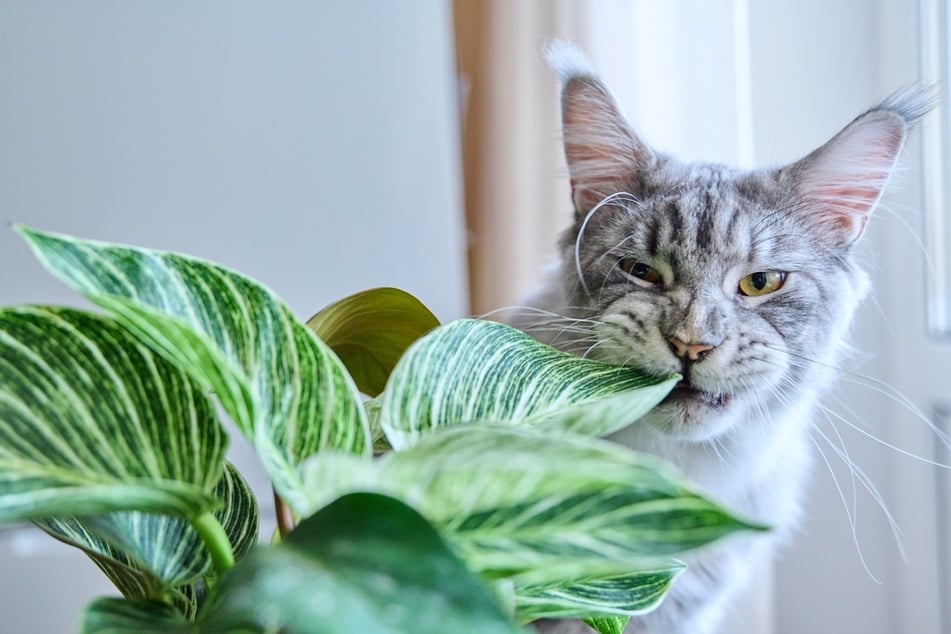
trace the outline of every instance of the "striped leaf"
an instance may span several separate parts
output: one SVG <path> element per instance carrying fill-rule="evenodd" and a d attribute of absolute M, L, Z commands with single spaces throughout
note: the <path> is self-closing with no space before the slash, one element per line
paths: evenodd
<path fill-rule="evenodd" d="M 449 632 L 489 634 L 516 634 L 522 631 L 503 614 L 484 585 L 452 553 L 433 528 L 415 511 L 395 500 L 372 494 L 356 494 L 343 497 L 302 522 L 280 546 L 257 549 L 222 578 L 203 612 L 200 623 L 210 631 L 282 632 L 288 634 L 445 634 Z"/>
<path fill-rule="evenodd" d="M 40 527 L 58 539 L 85 551 L 127 598 L 142 599 L 171 598 L 185 618 L 193 618 L 198 607 L 196 598 L 201 590 L 202 577 L 211 574 L 212 563 L 203 542 L 188 523 L 174 517 L 132 512 L 121 512 L 98 517 L 49 519 L 37 522 Z M 241 559 L 257 541 L 258 527 L 258 511 L 256 502 L 247 484 L 232 465 L 227 464 L 221 479 L 215 488 L 214 495 L 225 503 L 214 514 L 228 536 L 236 559 Z"/>
<path fill-rule="evenodd" d="M 198 628 L 185 622 L 181 615 L 170 605 L 156 601 L 120 599 L 114 598 L 101 598 L 88 605 L 85 609 L 80 627 L 80 634 L 197 634 Z"/>
<path fill-rule="evenodd" d="M 370 433 L 357 388 L 334 353 L 313 335 L 272 292 L 248 278 L 218 265 L 179 255 L 76 239 L 19 229 L 44 265 L 55 275 L 116 317 L 121 323 L 211 391 L 244 434 L 252 441 L 277 491 L 292 506 L 301 493 L 296 465 L 304 458 L 328 447 L 361 453 L 370 452 Z"/>
<path fill-rule="evenodd" d="M 412 346 L 396 366 L 381 398 L 381 424 L 392 446 L 399 451 L 417 442 L 424 432 L 453 425 L 481 422 L 518 424 L 596 436 L 607 435 L 634 422 L 664 398 L 680 377 L 649 377 L 630 367 L 610 365 L 577 357 L 538 342 L 527 335 L 503 324 L 478 320 L 459 320 L 437 329 Z"/>
<path fill-rule="evenodd" d="M 0 310 L 0 522 L 71 515 L 92 515 L 125 510 L 170 514 L 191 519 L 217 506 L 211 491 L 222 472 L 226 437 L 203 391 L 185 374 L 155 354 L 112 320 L 75 310 L 25 307 Z"/>
<path fill-rule="evenodd" d="M 471 568 L 491 578 L 510 577 L 520 585 L 556 583 L 569 579 L 615 576 L 668 564 L 667 559 L 739 531 L 760 528 L 731 516 L 713 503 L 692 491 L 669 466 L 610 442 L 566 433 L 556 436 L 522 428 L 485 426 L 450 428 L 424 437 L 415 447 L 371 461 L 341 454 L 315 456 L 304 465 L 311 498 L 305 514 L 343 493 L 364 490 L 390 495 L 409 503 L 442 530 L 447 539 Z"/>
<path fill-rule="evenodd" d="M 626 626 L 630 620 L 630 617 L 615 617 L 610 616 L 606 617 L 596 617 L 585 619 L 583 622 L 600 634 L 622 634 Z"/>
<path fill-rule="evenodd" d="M 529 620 L 544 618 L 576 618 L 587 615 L 628 617 L 648 612 L 656 608 L 672 585 L 675 579 L 686 567 L 674 561 L 670 566 L 613 577 L 534 585 L 516 586 L 516 612 L 522 619 Z"/>
<path fill-rule="evenodd" d="M 426 333 L 439 325 L 438 319 L 418 299 L 406 292 L 395 288 L 375 288 L 352 295 L 327 306 L 306 323 L 337 355 L 347 368 L 361 392 L 374 398 L 381 393 L 392 370 L 407 348 Z"/>

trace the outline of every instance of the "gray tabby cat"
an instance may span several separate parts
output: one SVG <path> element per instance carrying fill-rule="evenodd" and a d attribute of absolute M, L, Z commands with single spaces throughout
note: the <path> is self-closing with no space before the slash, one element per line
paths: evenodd
<path fill-rule="evenodd" d="M 695 484 L 738 513 L 774 527 L 771 537 L 732 541 L 694 557 L 658 611 L 633 619 L 626 632 L 663 634 L 714 633 L 732 597 L 747 583 L 750 569 L 797 524 L 810 458 L 810 427 L 817 399 L 830 385 L 850 321 L 868 286 L 867 276 L 855 265 L 851 253 L 883 191 L 911 126 L 932 107 L 930 92 L 918 89 L 898 93 L 853 121 L 824 145 L 796 163 L 774 169 L 740 171 L 716 164 L 686 164 L 646 146 L 624 119 L 610 93 L 576 50 L 560 45 L 548 56 L 561 81 L 564 142 L 576 218 L 561 240 L 560 265 L 529 305 L 537 309 L 514 319 L 514 325 L 559 348 L 660 374 L 680 373 L 684 380 L 645 418 L 613 436 L 619 443 L 663 457 L 677 465 Z M 579 624 L 538 624 L 543 632 L 590 631 Z"/>

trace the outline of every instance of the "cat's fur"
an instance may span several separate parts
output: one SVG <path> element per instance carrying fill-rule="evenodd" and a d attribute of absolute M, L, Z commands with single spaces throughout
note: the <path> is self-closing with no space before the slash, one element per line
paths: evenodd
<path fill-rule="evenodd" d="M 742 171 L 715 164 L 686 164 L 646 146 L 625 120 L 607 89 L 577 50 L 559 45 L 548 56 L 561 81 L 564 142 L 576 219 L 560 241 L 560 264 L 529 304 L 540 311 L 526 311 L 513 323 L 541 340 L 578 354 L 633 365 L 655 374 L 682 373 L 685 381 L 645 418 L 613 436 L 619 443 L 671 460 L 700 488 L 739 514 L 774 527 L 771 537 L 731 541 L 695 556 L 658 611 L 633 619 L 626 632 L 658 634 L 701 634 L 714 632 L 731 598 L 745 585 L 751 566 L 796 524 L 810 459 L 810 426 L 818 396 L 829 387 L 852 315 L 868 288 L 867 276 L 853 262 L 852 249 L 890 176 L 911 126 L 932 107 L 930 92 L 918 88 L 899 93 L 854 120 L 827 143 L 796 163 L 773 169 Z M 766 270 L 785 273 L 785 281 L 777 291 L 758 297 L 744 296 L 737 290 L 742 277 Z M 589 631 L 578 624 L 538 625 L 545 632 Z"/>

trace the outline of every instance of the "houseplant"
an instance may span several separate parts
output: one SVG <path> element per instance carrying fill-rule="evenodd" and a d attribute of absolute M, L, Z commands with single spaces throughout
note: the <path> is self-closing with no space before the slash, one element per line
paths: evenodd
<path fill-rule="evenodd" d="M 600 632 L 620 631 L 629 616 L 653 608 L 683 568 L 675 556 L 754 525 L 733 517 L 693 491 L 668 466 L 597 438 L 631 423 L 663 398 L 679 377 L 653 377 L 560 353 L 498 323 L 463 319 L 440 327 L 419 301 L 395 289 L 374 289 L 334 303 L 304 325 L 274 294 L 256 282 L 215 264 L 181 255 L 101 243 L 17 228 L 47 269 L 100 307 L 102 314 L 63 308 L 14 306 L 0 310 L 0 522 L 32 520 L 53 536 L 85 550 L 124 595 L 94 601 L 83 614 L 82 631 L 415 632 L 516 632 L 519 624 L 541 617 L 584 617 Z M 258 505 L 240 475 L 224 458 L 227 437 L 217 418 L 215 402 L 255 448 L 279 499 L 281 543 L 257 547 Z"/>

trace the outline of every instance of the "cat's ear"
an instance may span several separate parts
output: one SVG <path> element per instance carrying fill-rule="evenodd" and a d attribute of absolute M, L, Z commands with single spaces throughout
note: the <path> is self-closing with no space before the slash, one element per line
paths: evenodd
<path fill-rule="evenodd" d="M 827 143 L 790 167 L 798 197 L 806 203 L 803 207 L 824 237 L 837 246 L 849 246 L 862 235 L 868 219 L 892 174 L 910 128 L 934 106 L 934 90 L 919 87 L 898 93 L 854 120 Z"/>
<path fill-rule="evenodd" d="M 609 195 L 620 192 L 637 193 L 628 191 L 636 180 L 637 173 L 649 166 L 654 159 L 650 148 L 639 139 L 621 113 L 613 97 L 584 57 L 575 47 L 557 41 L 549 46 L 546 53 L 549 64 L 558 76 L 562 87 L 561 101 L 564 145 L 576 213 L 583 215 Z"/>

